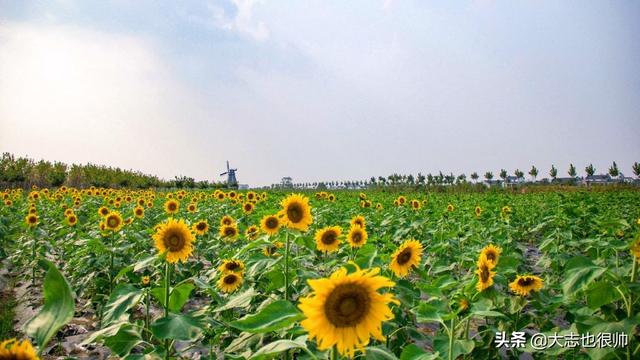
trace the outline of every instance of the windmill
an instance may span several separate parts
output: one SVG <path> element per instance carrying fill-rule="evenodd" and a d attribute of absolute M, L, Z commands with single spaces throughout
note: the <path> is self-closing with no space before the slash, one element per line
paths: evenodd
<path fill-rule="evenodd" d="M 228 160 L 226 161 L 227 171 L 225 172 L 220 174 L 220 176 L 228 175 L 227 176 L 227 185 L 230 187 L 237 187 L 238 185 L 235 173 L 238 169 L 231 169 L 229 165 L 229 161 Z"/>

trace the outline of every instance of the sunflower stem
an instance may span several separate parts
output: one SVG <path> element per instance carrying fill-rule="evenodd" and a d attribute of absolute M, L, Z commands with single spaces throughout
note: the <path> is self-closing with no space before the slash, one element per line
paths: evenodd
<path fill-rule="evenodd" d="M 31 230 L 32 236 L 32 258 L 36 263 L 33 267 L 32 270 L 32 284 L 35 285 L 35 281 L 37 264 L 36 251 L 37 242 L 35 234 L 35 231 Z"/>
<path fill-rule="evenodd" d="M 146 310 L 145 319 L 145 329 L 148 331 L 145 334 L 148 341 L 150 337 L 148 332 L 150 329 L 149 330 L 150 322 L 150 293 L 149 288 L 146 289 L 145 304 L 145 312 Z"/>
<path fill-rule="evenodd" d="M 338 358 L 338 354 L 337 347 L 335 344 L 332 348 L 331 353 L 331 360 L 337 360 Z"/>
<path fill-rule="evenodd" d="M 164 303 L 165 307 L 164 311 L 165 317 L 169 317 L 169 302 L 170 298 L 171 268 L 170 263 L 166 261 L 165 266 L 165 301 Z M 165 359 L 169 360 L 170 356 L 170 340 L 166 338 L 165 343 L 165 351 L 166 349 Z"/>
<path fill-rule="evenodd" d="M 449 351 L 448 358 L 449 360 L 453 360 L 453 344 L 455 329 L 455 318 L 454 316 L 451 320 L 449 335 Z"/>
<path fill-rule="evenodd" d="M 290 245 L 289 234 L 290 233 L 286 232 L 285 253 L 285 261 L 284 282 L 284 295 L 285 301 L 289 301 L 289 254 L 290 248 L 289 250 Z"/>

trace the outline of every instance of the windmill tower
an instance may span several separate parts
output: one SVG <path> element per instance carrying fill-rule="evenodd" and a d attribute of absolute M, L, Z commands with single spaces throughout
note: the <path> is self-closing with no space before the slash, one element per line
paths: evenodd
<path fill-rule="evenodd" d="M 238 185 L 235 173 L 238 169 L 231 169 L 229 165 L 229 161 L 228 160 L 226 161 L 227 171 L 225 172 L 220 174 L 220 176 L 228 175 L 227 176 L 227 183 L 228 187 L 237 187 Z"/>

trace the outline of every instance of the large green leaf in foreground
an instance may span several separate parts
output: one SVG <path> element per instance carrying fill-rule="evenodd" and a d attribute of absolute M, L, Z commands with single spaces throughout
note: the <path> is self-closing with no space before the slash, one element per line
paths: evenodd
<path fill-rule="evenodd" d="M 46 260 L 41 260 L 40 265 L 47 269 L 43 287 L 44 305 L 39 313 L 27 322 L 24 329 L 27 334 L 34 338 L 41 352 L 49 341 L 56 333 L 59 329 L 73 318 L 75 305 L 74 298 L 70 285 L 54 264 Z"/>

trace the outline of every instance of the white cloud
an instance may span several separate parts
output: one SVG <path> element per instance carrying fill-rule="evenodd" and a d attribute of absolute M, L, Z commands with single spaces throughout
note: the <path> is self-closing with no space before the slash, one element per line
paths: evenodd
<path fill-rule="evenodd" d="M 253 38 L 260 41 L 266 40 L 269 36 L 269 30 L 264 22 L 260 21 L 255 21 L 253 15 L 254 6 L 262 2 L 259 0 L 233 0 L 233 4 L 236 9 L 235 15 L 230 14 L 220 5 L 213 3 L 209 3 L 208 7 L 211 12 L 213 17 L 214 25 L 219 28 L 230 31 L 234 31 L 246 36 Z"/>

